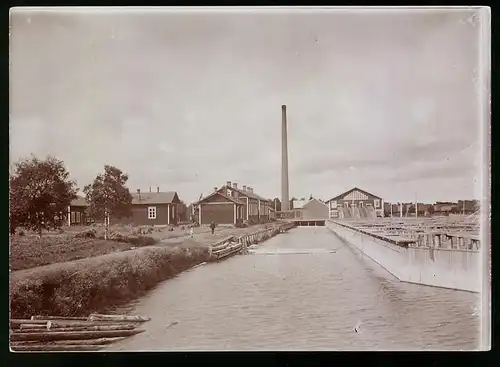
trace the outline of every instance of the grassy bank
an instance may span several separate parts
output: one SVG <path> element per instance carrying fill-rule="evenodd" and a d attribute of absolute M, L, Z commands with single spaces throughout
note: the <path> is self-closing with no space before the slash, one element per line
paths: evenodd
<path fill-rule="evenodd" d="M 36 314 L 71 316 L 85 316 L 92 312 L 97 312 L 112 306 L 127 302 L 142 295 L 158 283 L 208 259 L 208 249 L 200 246 L 192 247 L 150 246 L 129 251 L 119 252 L 81 260 L 55 264 L 13 272 L 10 281 L 10 306 L 12 318 L 28 318 Z"/>
<path fill-rule="evenodd" d="M 9 264 L 12 271 L 22 270 L 54 263 L 60 263 L 129 250 L 134 248 L 154 245 L 159 241 L 147 236 L 122 237 L 111 240 L 106 240 L 99 238 L 80 237 L 77 235 L 49 235 L 38 238 L 35 236 L 23 236 L 15 235 L 10 237 L 10 253 Z"/>
<path fill-rule="evenodd" d="M 258 225 L 247 228 L 237 228 L 223 227 L 217 228 L 215 235 L 210 235 L 210 228 L 200 227 L 195 229 L 192 239 L 188 228 L 142 230 L 126 228 L 113 228 L 111 241 L 85 236 L 89 228 L 45 235 L 40 238 L 29 234 L 12 236 L 10 247 L 10 264 L 12 272 L 10 276 L 10 289 L 11 317 L 21 318 L 39 314 L 67 316 L 85 316 L 92 312 L 100 312 L 139 297 L 158 283 L 171 277 L 193 266 L 208 260 L 208 245 L 230 235 L 236 236 L 260 230 L 270 225 Z M 102 236 L 97 228 L 96 236 Z"/>

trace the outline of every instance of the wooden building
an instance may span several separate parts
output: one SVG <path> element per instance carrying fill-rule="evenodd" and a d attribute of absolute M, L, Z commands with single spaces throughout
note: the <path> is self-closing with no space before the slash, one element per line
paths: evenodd
<path fill-rule="evenodd" d="M 228 181 L 221 188 L 215 187 L 213 193 L 201 199 L 193 205 L 199 224 L 209 224 L 212 220 L 219 224 L 236 224 L 246 222 L 253 224 L 267 222 L 273 218 L 270 217 L 271 201 L 260 196 L 253 192 L 252 188 L 245 185 L 240 189 L 236 183 L 232 183 Z"/>
<path fill-rule="evenodd" d="M 293 200 L 293 206 L 294 218 L 304 220 L 310 219 L 311 220 L 325 220 L 329 218 L 329 209 L 328 205 L 319 200 L 315 198 L 308 200 Z"/>
<path fill-rule="evenodd" d="M 227 181 L 225 185 L 221 187 L 218 191 L 230 197 L 235 198 L 243 204 L 243 220 L 252 223 L 260 223 L 269 221 L 269 210 L 271 206 L 271 200 L 265 198 L 255 193 L 252 187 L 245 185 L 239 188 L 237 183 L 231 183 L 231 181 Z"/>
<path fill-rule="evenodd" d="M 176 225 L 179 220 L 179 212 L 178 207 L 181 202 L 176 191 L 160 192 L 158 187 L 156 192 L 147 192 L 143 193 L 139 190 L 132 196 L 131 215 L 127 217 L 112 216 L 110 219 L 110 224 L 150 225 L 156 226 L 169 225 Z"/>
<path fill-rule="evenodd" d="M 214 188 L 214 192 L 198 201 L 196 204 L 198 219 L 197 218 L 199 224 L 209 224 L 213 221 L 216 225 L 223 224 L 231 224 L 235 225 L 243 223 L 244 212 L 243 207 L 243 202 L 233 196 L 229 196 L 222 192 Z"/>
<path fill-rule="evenodd" d="M 332 198 L 326 201 L 329 208 L 329 218 L 338 218 L 344 216 L 354 216 L 354 212 L 360 213 L 360 217 L 367 216 L 373 211 L 377 217 L 384 217 L 384 203 L 382 198 L 356 187 Z"/>
<path fill-rule="evenodd" d="M 84 197 L 78 196 L 76 199 L 72 200 L 70 206 L 68 207 L 68 211 L 66 219 L 68 226 L 81 225 L 86 225 L 90 223 L 90 218 L 88 217 L 88 213 L 87 208 L 88 210 L 89 205 Z"/>

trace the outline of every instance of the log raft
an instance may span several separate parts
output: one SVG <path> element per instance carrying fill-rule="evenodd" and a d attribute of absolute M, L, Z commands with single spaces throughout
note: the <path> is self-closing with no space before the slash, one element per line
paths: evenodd
<path fill-rule="evenodd" d="M 31 319 L 10 319 L 10 334 L 11 350 L 16 351 L 91 351 L 98 350 L 111 343 L 119 341 L 144 331 L 138 328 L 139 324 L 150 321 L 148 317 L 129 315 L 110 315 L 92 314 L 88 317 L 31 316 Z"/>
<path fill-rule="evenodd" d="M 284 222 L 277 225 L 252 233 L 243 235 L 239 237 L 230 236 L 219 241 L 209 247 L 211 261 L 217 261 L 239 253 L 247 253 L 247 248 L 252 245 L 255 245 L 264 241 L 281 233 L 284 233 L 295 226 L 295 222 Z"/>

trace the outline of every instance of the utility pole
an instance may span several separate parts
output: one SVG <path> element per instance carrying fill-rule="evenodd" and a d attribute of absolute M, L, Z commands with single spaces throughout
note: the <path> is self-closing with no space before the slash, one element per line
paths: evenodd
<path fill-rule="evenodd" d="M 415 217 L 418 218 L 418 201 L 417 194 L 415 191 Z"/>

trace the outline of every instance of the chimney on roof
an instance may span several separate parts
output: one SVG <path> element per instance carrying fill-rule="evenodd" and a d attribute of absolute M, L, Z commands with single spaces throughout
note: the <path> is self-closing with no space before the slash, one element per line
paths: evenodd
<path fill-rule="evenodd" d="M 218 187 L 214 187 L 214 191 L 218 191 Z"/>
<path fill-rule="evenodd" d="M 138 199 L 141 200 L 140 191 L 140 189 L 137 189 L 137 191 Z"/>
<path fill-rule="evenodd" d="M 226 186 L 230 188 L 231 188 L 231 181 L 226 181 Z"/>
<path fill-rule="evenodd" d="M 157 187 L 157 193 L 159 193 L 160 192 L 159 187 L 158 185 Z"/>
<path fill-rule="evenodd" d="M 247 187 L 248 191 L 252 193 L 253 193 L 253 188 L 251 187 Z"/>
<path fill-rule="evenodd" d="M 234 189 L 235 189 L 239 188 L 237 187 L 237 183 L 235 182 L 232 184 Z"/>
<path fill-rule="evenodd" d="M 245 185 L 242 186 L 243 191 L 246 191 L 247 190 L 247 186 Z"/>

